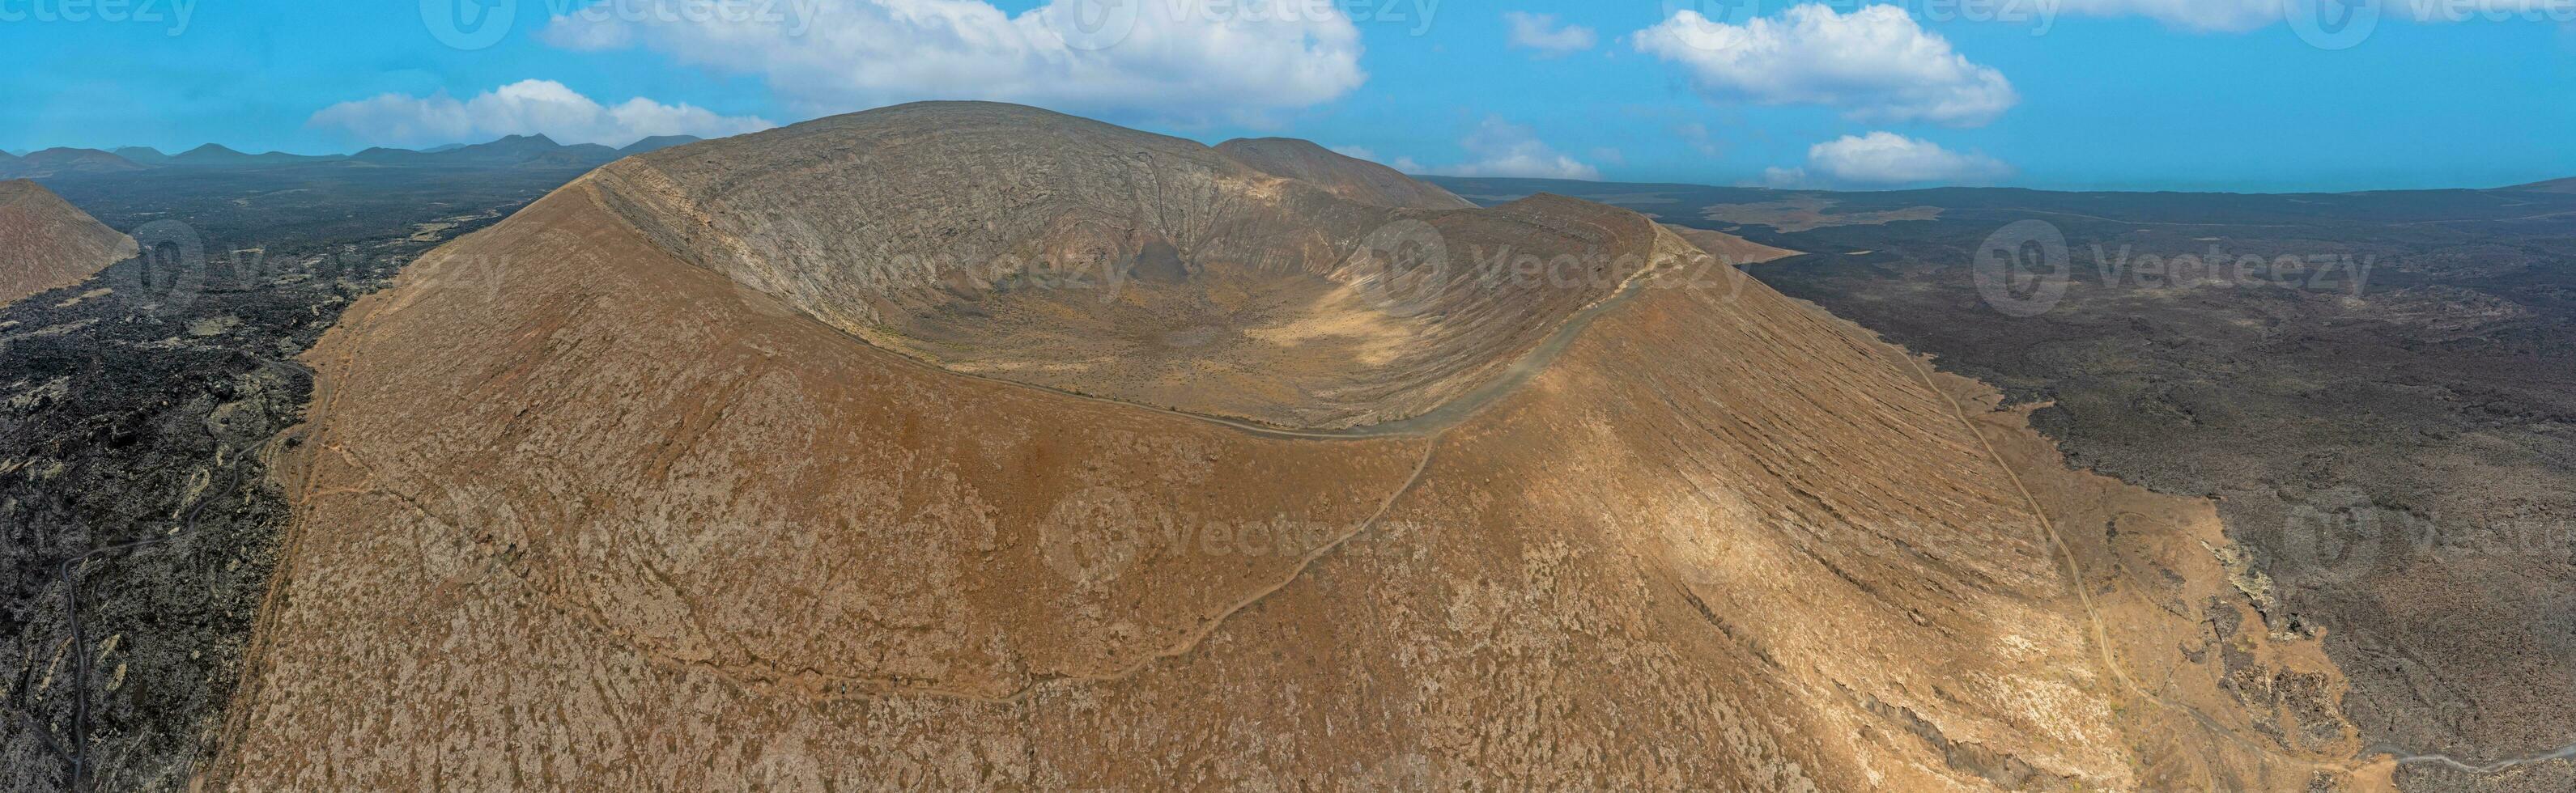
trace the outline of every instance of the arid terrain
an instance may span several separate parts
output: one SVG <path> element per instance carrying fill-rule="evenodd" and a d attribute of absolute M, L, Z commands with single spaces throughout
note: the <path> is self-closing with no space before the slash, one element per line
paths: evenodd
<path fill-rule="evenodd" d="M 46 188 L 143 243 L 146 255 L 115 262 L 84 280 L 0 306 L 0 586 L 0 791 L 179 790 L 210 756 L 289 511 L 269 475 L 266 452 L 290 445 L 310 392 L 309 376 L 293 361 L 354 297 L 383 287 L 398 267 L 454 235 L 491 223 L 575 175 L 578 168 L 394 168 L 293 165 L 257 168 L 165 168 L 42 178 Z"/>
<path fill-rule="evenodd" d="M 2576 614 L 2567 595 L 2576 576 L 2576 334 L 2576 196 L 2519 189 L 2278 196 L 1949 190 L 1822 194 L 1738 188 L 1437 179 L 1460 194 L 1497 202 L 1545 189 L 1595 196 L 1664 217 L 1816 253 L 1752 267 L 1757 278 L 1935 356 L 1936 366 L 1999 384 L 2078 465 L 2165 492 L 2209 499 L 2270 586 L 2263 620 L 2272 632 L 2317 633 L 2353 685 L 2342 705 L 2371 750 L 2415 758 L 2396 777 L 2408 790 L 2565 790 L 2576 784 L 2569 742 L 2576 734 Z M 2034 229 L 2063 242 L 2055 262 L 2029 247 L 2020 264 L 2061 284 L 2052 302 L 2034 302 L 2036 282 L 1995 300 L 1980 291 L 1977 263 L 2010 261 L 1986 251 L 2033 241 Z M 1761 214 L 1790 203 L 1820 210 L 1806 217 Z"/>
<path fill-rule="evenodd" d="M 1226 159 L 1216 150 L 1018 107 L 929 103 L 874 111 L 622 161 L 422 258 L 391 289 L 360 301 L 305 359 L 319 377 L 303 441 L 278 471 L 294 516 L 219 755 L 200 780 L 216 788 L 1244 788 L 1295 780 L 1323 788 L 1774 789 L 2373 789 L 2387 778 L 2335 706 L 2346 684 L 2312 637 L 2268 631 L 2211 504 L 2071 471 L 1999 396 L 1727 269 L 1690 269 L 1698 250 L 1640 216 L 1576 200 L 1540 196 L 1490 210 L 1389 208 Z M 1013 274 L 917 270 L 839 251 L 920 244 L 914 205 L 973 209 L 1136 170 L 1213 175 L 1099 191 L 985 223 L 955 219 L 969 262 L 1074 229 L 1132 280 L 1170 263 L 1116 241 L 1162 239 L 1180 261 L 1150 301 L 1227 289 L 1240 252 L 1277 250 L 1277 225 L 1332 228 L 1336 213 L 1368 214 L 1558 251 L 1642 252 L 1646 261 L 1605 293 L 1465 268 L 1430 297 L 1445 316 L 1532 327 L 1462 347 L 1436 331 L 1395 338 L 1390 355 L 1445 367 L 1365 403 L 1331 391 L 1273 396 L 1278 415 L 1336 418 L 1278 427 L 1140 398 L 1119 369 L 1074 369 L 1059 384 L 987 374 L 876 339 L 924 315 L 979 333 L 957 308 Z M 1131 158 L 1065 157 L 1015 183 L 905 176 L 954 168 L 996 127 L 1015 131 L 1020 151 L 1107 149 Z M 1325 234 L 1267 269 L 1366 294 L 1377 281 L 1362 235 Z M 812 206 L 740 206 L 768 178 L 905 187 L 907 202 L 848 205 L 835 193 L 788 191 Z M 741 256 L 750 214 L 816 229 L 811 255 Z M 1209 405 L 1243 404 L 1223 366 L 1176 372 Z M 1283 359 L 1374 331 L 1255 337 Z M 790 139 L 795 152 L 866 151 L 767 171 Z M 477 289 L 477 262 L 508 261 L 506 289 Z M 1231 206 L 1229 225 L 1187 211 Z"/>
<path fill-rule="evenodd" d="M 2566 196 L 2522 190 L 2278 197 L 1955 190 L 1879 194 L 1410 177 L 1288 138 L 1200 144 L 1013 105 L 924 102 L 715 141 L 638 144 L 627 157 L 525 137 L 448 150 L 305 159 L 208 149 L 38 177 L 34 228 L 93 265 L 1 310 L 0 512 L 10 536 L 2 789 L 941 789 L 2562 790 L 2565 671 L 2566 485 Z M 2197 261 L 2296 256 L 2300 271 L 2193 269 Z"/>

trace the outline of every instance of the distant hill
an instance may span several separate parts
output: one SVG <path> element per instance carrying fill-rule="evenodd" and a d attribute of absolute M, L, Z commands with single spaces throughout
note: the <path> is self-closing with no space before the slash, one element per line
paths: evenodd
<path fill-rule="evenodd" d="M 248 154 L 217 144 L 210 143 L 169 158 L 169 164 L 222 167 L 234 167 L 287 164 L 344 159 L 342 155 L 299 155 L 273 151 L 259 154 Z"/>
<path fill-rule="evenodd" d="M 480 144 L 447 144 L 420 150 L 373 146 L 354 154 L 305 155 L 280 152 L 248 153 L 220 144 L 208 143 L 172 156 L 146 146 L 126 146 L 112 151 L 78 148 L 53 148 L 21 156 L 0 152 L 0 178 L 42 177 L 70 173 L 129 171 L 163 167 L 246 168 L 314 164 L 399 165 L 408 166 L 480 168 L 500 167 L 591 168 L 628 156 L 701 141 L 699 137 L 684 135 L 651 136 L 620 149 L 593 143 L 564 145 L 544 135 L 510 135 Z"/>
<path fill-rule="evenodd" d="M 531 165 L 546 167 L 593 167 L 616 159 L 620 156 L 617 150 L 598 144 L 563 145 L 541 134 L 537 135 L 512 135 L 487 143 L 457 146 L 444 146 L 425 151 L 377 147 L 360 152 L 351 159 L 370 163 L 436 166 L 492 167 Z"/>
<path fill-rule="evenodd" d="M 646 137 L 616 151 L 619 155 L 633 155 L 700 141 L 704 139 L 695 136 L 687 135 L 665 135 Z"/>
<path fill-rule="evenodd" d="M 171 156 L 151 147 L 139 146 L 128 146 L 114 149 L 112 153 L 138 164 L 149 166 L 165 164 L 171 160 Z"/>
<path fill-rule="evenodd" d="M 146 167 L 109 152 L 96 149 L 57 147 L 30 153 L 12 162 L 0 164 L 0 178 L 18 178 L 56 175 L 66 173 L 90 173 L 140 170 Z"/>

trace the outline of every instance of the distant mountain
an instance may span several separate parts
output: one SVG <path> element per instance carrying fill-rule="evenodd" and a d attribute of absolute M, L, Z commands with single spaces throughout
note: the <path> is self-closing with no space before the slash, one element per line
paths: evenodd
<path fill-rule="evenodd" d="M 248 154 L 217 144 L 210 143 L 169 158 L 168 164 L 202 166 L 231 167 L 287 164 L 344 159 L 341 155 L 299 155 L 273 151 L 259 154 Z"/>
<path fill-rule="evenodd" d="M 465 146 L 442 154 L 461 160 L 494 161 L 514 163 L 527 161 L 555 153 L 565 147 L 542 134 L 534 135 L 511 135 L 487 143 Z"/>
<path fill-rule="evenodd" d="M 630 156 L 660 149 L 702 141 L 700 137 L 688 135 L 664 135 L 646 137 L 627 146 L 616 150 L 617 154 Z"/>
<path fill-rule="evenodd" d="M 128 146 L 111 150 L 114 154 L 141 165 L 152 166 L 165 164 L 171 160 L 170 156 L 152 147 L 138 146 Z"/>
<path fill-rule="evenodd" d="M 622 150 L 599 144 L 564 145 L 541 135 L 514 135 L 479 144 L 449 144 L 422 150 L 374 147 L 349 155 L 302 155 L 274 151 L 252 154 L 211 142 L 172 156 L 150 147 L 128 146 L 111 152 L 95 149 L 53 148 L 20 157 L 0 152 L 0 178 L 47 176 L 71 172 L 127 171 L 161 167 L 245 168 L 332 163 L 477 168 L 527 166 L 550 168 L 591 168 L 627 155 L 698 141 L 691 136 L 659 136 L 643 139 Z"/>
<path fill-rule="evenodd" d="M 2568 193 L 2576 193 L 2576 177 L 2569 177 L 2511 186 L 2495 189 L 2505 191 Z"/>
<path fill-rule="evenodd" d="M 482 144 L 444 146 L 424 151 L 378 147 L 359 152 L 352 159 L 368 163 L 458 167 L 500 167 L 526 165 L 545 167 L 593 167 L 615 160 L 620 156 L 616 150 L 597 144 L 563 145 L 541 135 L 513 135 Z"/>
<path fill-rule="evenodd" d="M 90 173 L 140 170 L 146 167 L 109 152 L 96 149 L 57 147 L 29 153 L 13 162 L 0 164 L 0 177 L 25 177 L 48 176 L 66 173 Z"/>

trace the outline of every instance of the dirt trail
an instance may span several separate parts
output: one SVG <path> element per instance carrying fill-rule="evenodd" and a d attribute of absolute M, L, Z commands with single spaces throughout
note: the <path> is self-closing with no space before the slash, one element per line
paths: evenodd
<path fill-rule="evenodd" d="M 2076 552 L 2065 540 L 2046 510 L 2022 480 L 2019 472 L 1995 449 L 1980 426 L 1950 392 L 1938 386 L 1920 356 L 1899 349 L 1924 387 L 1941 397 L 1967 432 L 1976 437 L 1985 456 L 2003 471 L 2027 507 L 2030 515 L 2063 563 L 2068 589 L 2077 596 L 2093 643 L 2100 653 L 2100 665 L 2134 696 L 2187 716 L 2208 727 L 2210 731 L 2255 752 L 2271 755 L 2311 769 L 2348 774 L 2359 770 L 2363 764 L 2287 753 L 2274 745 L 2244 738 L 2193 706 L 2170 700 L 2136 682 L 2116 655 L 2107 624 L 2092 600 L 2091 586 Z"/>

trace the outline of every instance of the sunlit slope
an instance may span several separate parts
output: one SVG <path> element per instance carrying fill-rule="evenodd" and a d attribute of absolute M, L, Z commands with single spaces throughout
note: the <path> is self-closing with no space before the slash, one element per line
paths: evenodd
<path fill-rule="evenodd" d="M 46 291 L 79 283 L 104 267 L 134 255 L 138 248 L 132 239 L 104 225 L 33 181 L 0 181 L 0 306 Z"/>
<path fill-rule="evenodd" d="M 1658 267 L 1592 300 L 1510 292 L 1449 299 L 1576 308 L 1490 356 L 1500 390 L 1373 434 L 1282 428 L 982 376 L 879 347 L 742 267 L 860 266 L 716 260 L 641 228 L 608 179 L 580 182 L 415 264 L 396 289 L 363 300 L 308 358 L 321 374 L 309 441 L 283 483 L 297 522 L 210 785 L 235 789 L 1454 789 L 2280 789 L 2349 782 L 2350 730 L 2331 709 L 2341 679 L 2309 643 L 2273 644 L 2228 580 L 2210 507 L 2075 473 L 1974 383 L 1936 376 L 1900 351 L 1746 278 L 1687 267 L 1689 248 L 1635 215 L 1566 199 L 1537 201 L 1497 220 L 1573 240 L 1633 222 Z M 1220 378 L 1196 385 L 1200 400 L 1231 400 Z M 1339 262 L 1298 264 L 1327 282 Z M 708 206 L 683 189 L 665 207 Z"/>

